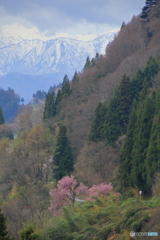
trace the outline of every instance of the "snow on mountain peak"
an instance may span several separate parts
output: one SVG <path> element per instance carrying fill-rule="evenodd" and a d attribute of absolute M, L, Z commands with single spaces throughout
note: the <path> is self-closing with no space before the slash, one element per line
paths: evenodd
<path fill-rule="evenodd" d="M 91 58 L 95 56 L 96 52 L 103 54 L 105 53 L 105 49 L 108 43 L 113 40 L 114 36 L 117 32 L 109 32 L 100 36 L 96 35 L 70 35 L 62 33 L 57 33 L 53 36 L 47 36 L 39 32 L 39 30 L 35 27 L 28 29 L 18 23 L 14 23 L 16 24 L 3 26 L 2 31 L 0 38 L 0 68 L 1 70 L 0 75 L 3 75 L 11 73 L 16 72 L 24 74 L 29 74 L 33 75 L 51 73 L 63 71 L 72 73 L 76 70 L 80 71 L 83 67 L 87 56 Z"/>

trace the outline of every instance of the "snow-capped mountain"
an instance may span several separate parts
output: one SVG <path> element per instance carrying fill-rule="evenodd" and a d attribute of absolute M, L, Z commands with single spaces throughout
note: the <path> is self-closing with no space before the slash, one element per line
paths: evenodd
<path fill-rule="evenodd" d="M 3 26 L 0 35 L 0 76 L 4 76 L 9 74 L 9 79 L 11 79 L 11 74 L 17 74 L 28 75 L 28 80 L 30 76 L 44 76 L 44 80 L 46 77 L 52 76 L 56 79 L 55 83 L 63 82 L 61 81 L 64 79 L 60 78 L 66 74 L 70 77 L 72 77 L 75 71 L 80 71 L 83 69 L 87 56 L 91 58 L 95 56 L 97 52 L 101 54 L 105 54 L 105 49 L 108 43 L 112 41 L 114 37 L 118 32 L 117 30 L 103 34 L 99 36 L 93 35 L 86 36 L 80 35 L 70 35 L 61 33 L 57 33 L 52 36 L 48 36 L 44 33 L 40 33 L 36 27 L 29 29 L 24 27 L 19 24 L 15 24 L 11 26 L 9 25 Z M 4 78 L 0 77 L 0 87 L 6 86 L 6 82 L 8 78 Z M 14 76 L 13 78 L 13 82 L 9 81 L 12 85 L 8 87 L 13 87 L 18 83 L 14 84 Z M 41 87 L 42 91 L 47 89 L 42 86 Z M 52 81 L 52 86 L 54 83 Z"/>
<path fill-rule="evenodd" d="M 89 41 L 85 41 L 79 40 L 80 36 L 75 36 L 75 38 L 71 38 L 72 36 L 65 37 L 61 37 L 49 36 L 53 39 L 45 40 L 45 35 L 39 33 L 36 28 L 28 29 L 28 30 L 19 24 L 15 24 L 12 28 L 8 26 L 4 26 L 2 29 L 2 33 L 0 39 L 1 48 L 0 49 L 0 75 L 3 75 L 15 72 L 18 73 L 35 75 L 40 74 L 53 73 L 62 71 L 69 74 L 73 74 L 75 70 L 81 70 L 83 67 L 87 56 L 94 57 L 96 53 L 104 54 L 106 45 L 113 40 L 116 32 L 110 32 L 102 35 L 94 39 Z M 12 30 L 15 29 L 15 32 Z"/>
<path fill-rule="evenodd" d="M 85 42 L 73 39 L 65 38 L 60 38 L 49 40 L 45 42 L 41 40 L 37 39 L 33 40 L 24 40 L 19 43 L 0 48 L 0 75 L 16 72 L 24 74 L 29 74 L 33 75 L 50 73 L 62 71 L 72 73 L 76 70 L 81 70 L 83 67 L 87 56 L 94 57 L 96 52 L 101 53 L 105 53 L 105 48 L 109 41 L 113 40 L 114 34 L 105 34 L 101 36 L 94 40 Z"/>

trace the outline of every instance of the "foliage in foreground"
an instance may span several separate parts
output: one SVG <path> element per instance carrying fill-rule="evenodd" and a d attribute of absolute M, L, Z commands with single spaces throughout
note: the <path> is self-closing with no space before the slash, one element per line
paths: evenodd
<path fill-rule="evenodd" d="M 77 203 L 74 210 L 69 206 L 63 208 L 63 213 L 59 216 L 55 215 L 46 225 L 44 229 L 41 233 L 39 239 L 70 240 L 90 240 L 94 239 L 109 240 L 114 239 L 116 240 L 129 239 L 130 231 L 134 231 L 138 232 L 144 230 L 150 219 L 154 213 L 154 208 L 158 205 L 158 201 L 154 199 L 147 201 L 141 201 L 137 198 L 130 198 L 126 200 L 123 200 L 122 197 L 117 197 L 115 194 L 111 193 L 106 197 L 100 198 L 95 196 L 95 201 L 86 201 L 83 203 Z M 159 223 L 157 220 L 156 225 L 158 229 Z"/>

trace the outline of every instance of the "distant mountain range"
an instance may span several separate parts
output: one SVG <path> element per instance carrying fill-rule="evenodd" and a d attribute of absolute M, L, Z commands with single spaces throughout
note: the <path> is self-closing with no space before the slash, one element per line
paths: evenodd
<path fill-rule="evenodd" d="M 39 32 L 37 28 L 28 29 L 19 24 L 15 24 L 11 26 L 8 25 L 3 27 L 0 36 L 0 87 L 6 87 L 8 86 L 15 89 L 15 91 L 27 100 L 29 100 L 34 92 L 39 89 L 46 90 L 52 85 L 62 82 L 64 74 L 66 74 L 70 77 L 72 77 L 75 71 L 81 71 L 85 63 L 87 56 L 91 58 L 95 56 L 96 52 L 103 54 L 105 53 L 105 49 L 108 43 L 112 41 L 118 30 L 106 33 L 99 36 L 94 35 L 90 36 L 77 35 L 77 36 L 69 35 L 60 33 L 53 36 L 47 36 Z"/>

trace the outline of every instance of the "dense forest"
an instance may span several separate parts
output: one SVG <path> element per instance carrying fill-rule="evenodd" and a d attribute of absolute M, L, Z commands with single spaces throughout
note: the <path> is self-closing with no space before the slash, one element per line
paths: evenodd
<path fill-rule="evenodd" d="M 141 14 L 135 17 L 127 24 L 123 23 L 120 31 L 113 41 L 107 46 L 105 55 L 96 54 L 95 58 L 91 59 L 87 58 L 83 70 L 75 73 L 71 80 L 65 75 L 62 84 L 55 93 L 55 86 L 51 87 L 48 93 L 38 90 L 34 97 L 45 98 L 45 104 L 38 108 L 30 106 L 23 106 L 11 125 L 5 125 L 5 109 L 0 107 L 0 129 L 10 128 L 10 134 L 13 130 L 16 135 L 15 139 L 5 131 L 0 131 L 0 239 L 33 240 L 86 240 L 90 239 L 105 240 L 125 240 L 130 239 L 130 232 L 160 232 L 160 129 L 160 1 L 147 0 Z M 141 236 L 141 239 L 146 239 L 146 236 Z M 158 235 L 155 239 L 160 239 Z"/>

